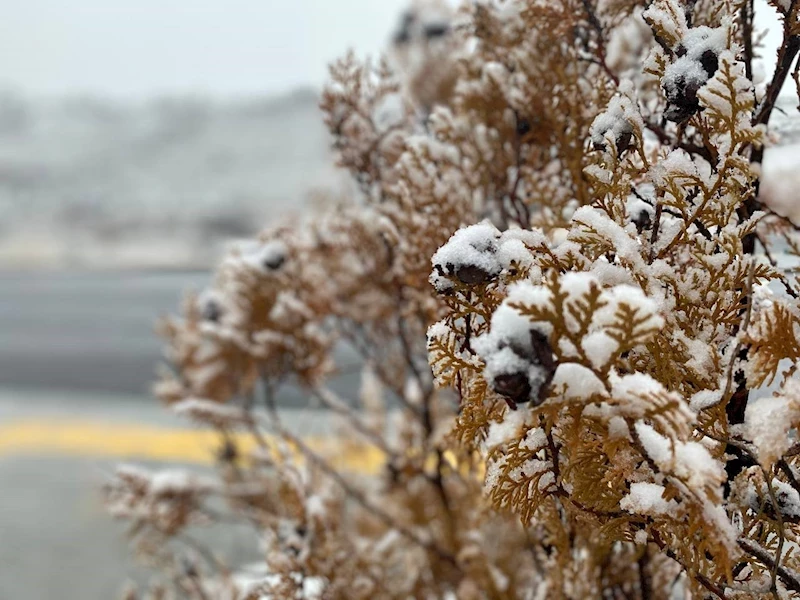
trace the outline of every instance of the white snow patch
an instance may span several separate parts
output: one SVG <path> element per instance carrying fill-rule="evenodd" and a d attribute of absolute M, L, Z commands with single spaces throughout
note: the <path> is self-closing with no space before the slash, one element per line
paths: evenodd
<path fill-rule="evenodd" d="M 630 513 L 654 516 L 674 515 L 677 510 L 678 506 L 675 500 L 666 501 L 663 497 L 665 491 L 665 487 L 653 483 L 643 482 L 631 483 L 630 492 L 620 500 L 620 507 Z"/>
<path fill-rule="evenodd" d="M 560 389 L 563 385 L 564 389 L 564 397 L 567 399 L 587 399 L 596 395 L 607 397 L 608 395 L 602 382 L 590 369 L 576 363 L 562 363 L 557 368 L 552 381 L 552 385 L 554 389 Z"/>

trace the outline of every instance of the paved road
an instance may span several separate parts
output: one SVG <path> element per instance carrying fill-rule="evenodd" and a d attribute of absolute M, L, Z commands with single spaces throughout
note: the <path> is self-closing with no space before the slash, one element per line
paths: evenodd
<path fill-rule="evenodd" d="M 176 311 L 185 289 L 201 290 L 210 280 L 208 273 L 134 272 L 4 272 L 0 273 L 0 386 L 99 391 L 122 393 L 145 393 L 153 377 L 155 365 L 160 358 L 160 342 L 153 331 L 156 317 Z"/>
<path fill-rule="evenodd" d="M 211 281 L 209 273 L 153 272 L 124 271 L 120 272 L 0 272 L 0 388 L 28 388 L 37 390 L 107 392 L 118 394 L 148 395 L 162 351 L 162 342 L 153 331 L 157 317 L 176 313 L 187 290 L 200 291 Z M 284 406 L 308 405 L 308 397 L 297 388 L 286 387 L 277 400 Z M 358 373 L 351 373 L 338 378 L 333 387 L 351 392 L 358 386 Z M 343 364 L 353 364 L 356 360 L 351 353 Z"/>

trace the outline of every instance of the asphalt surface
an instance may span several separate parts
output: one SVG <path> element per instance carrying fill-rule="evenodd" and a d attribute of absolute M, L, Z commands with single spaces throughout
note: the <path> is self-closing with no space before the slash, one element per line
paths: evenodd
<path fill-rule="evenodd" d="M 0 387 L 32 387 L 37 389 L 97 391 L 134 394 L 146 393 L 161 355 L 161 343 L 154 332 L 154 323 L 159 316 L 176 312 L 183 294 L 190 289 L 199 291 L 209 283 L 209 273 L 134 272 L 8 272 L 0 273 Z"/>

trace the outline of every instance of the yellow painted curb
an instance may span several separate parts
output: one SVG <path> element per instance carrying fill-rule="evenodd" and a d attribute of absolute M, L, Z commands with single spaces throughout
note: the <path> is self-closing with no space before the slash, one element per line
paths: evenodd
<path fill-rule="evenodd" d="M 215 430 L 172 429 L 154 426 L 72 420 L 31 420 L 6 423 L 0 427 L 0 457 L 37 455 L 147 460 L 151 461 L 191 463 L 205 465 L 213 464 L 224 439 Z M 310 437 L 303 440 L 309 448 L 323 457 L 334 467 L 365 474 L 375 474 L 384 465 L 384 454 L 376 447 L 337 440 L 332 437 Z M 258 447 L 252 435 L 241 433 L 231 436 L 240 455 L 247 456 Z M 276 440 L 267 436 L 267 442 L 274 450 Z"/>

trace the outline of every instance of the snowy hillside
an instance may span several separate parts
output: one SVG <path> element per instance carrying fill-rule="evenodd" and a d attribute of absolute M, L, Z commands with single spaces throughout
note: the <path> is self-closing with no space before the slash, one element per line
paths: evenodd
<path fill-rule="evenodd" d="M 221 103 L 204 99 L 164 99 L 130 106 L 86 98 L 56 101 L 32 101 L 9 94 L 0 95 L 0 266 L 204 266 L 212 263 L 227 240 L 253 234 L 279 214 L 303 208 L 307 189 L 333 177 L 327 137 L 314 91 L 300 90 L 283 97 Z"/>

